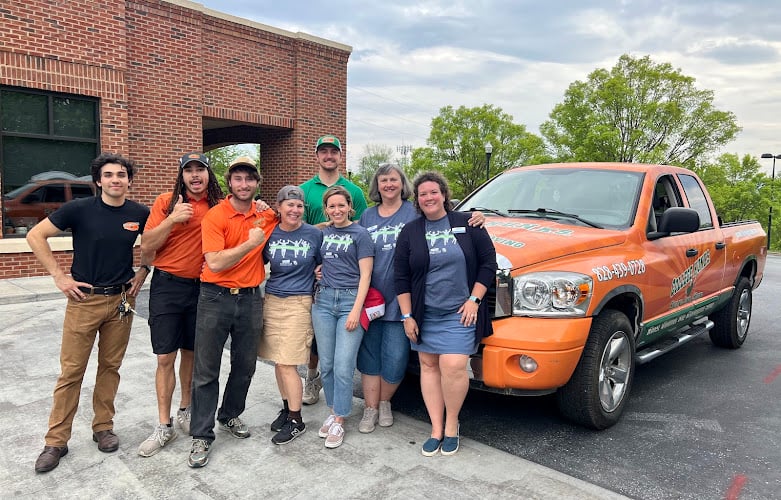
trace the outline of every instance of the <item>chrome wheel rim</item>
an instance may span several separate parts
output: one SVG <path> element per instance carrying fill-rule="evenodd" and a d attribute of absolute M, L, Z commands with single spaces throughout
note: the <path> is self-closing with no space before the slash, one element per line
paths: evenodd
<path fill-rule="evenodd" d="M 599 380 L 599 397 L 602 408 L 607 412 L 612 412 L 621 404 L 626 392 L 631 369 L 632 354 L 626 332 L 618 331 L 613 334 L 606 344 L 601 357 Z"/>
<path fill-rule="evenodd" d="M 744 289 L 741 294 L 738 303 L 736 323 L 739 340 L 744 340 L 747 334 L 750 322 L 752 301 L 749 289 Z"/>

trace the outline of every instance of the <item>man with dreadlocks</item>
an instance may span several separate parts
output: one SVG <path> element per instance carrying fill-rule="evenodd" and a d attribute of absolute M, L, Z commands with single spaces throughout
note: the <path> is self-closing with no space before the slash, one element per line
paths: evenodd
<path fill-rule="evenodd" d="M 203 264 L 201 221 L 208 210 L 219 203 L 223 196 L 221 189 L 205 155 L 194 151 L 182 156 L 179 163 L 179 171 L 173 191 L 159 195 L 153 205 L 142 239 L 141 252 L 147 262 L 153 257 L 154 272 L 151 282 L 149 302 L 149 322 L 153 352 L 157 355 L 157 367 L 155 377 L 159 422 L 151 436 L 139 446 L 138 454 L 144 457 L 152 456 L 177 437 L 171 414 L 172 398 L 176 384 L 175 363 L 177 352 L 181 352 L 179 371 L 181 398 L 176 420 L 185 435 L 190 435 L 190 408 L 196 316 L 200 285 L 199 278 Z"/>

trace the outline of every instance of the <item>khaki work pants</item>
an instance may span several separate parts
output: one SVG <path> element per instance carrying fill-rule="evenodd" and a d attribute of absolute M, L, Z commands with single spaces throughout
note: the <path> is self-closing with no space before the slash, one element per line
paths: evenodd
<path fill-rule="evenodd" d="M 67 444 L 71 436 L 72 424 L 78 407 L 82 383 L 92 349 L 98 332 L 98 364 L 93 396 L 93 406 L 94 416 L 92 424 L 93 432 L 113 429 L 114 403 L 120 379 L 119 370 L 127 348 L 132 322 L 132 314 L 126 315 L 120 320 L 118 308 L 122 295 L 111 296 L 95 295 L 87 297 L 84 301 L 68 300 L 64 322 L 60 357 L 61 371 L 53 393 L 53 403 L 49 421 L 49 429 L 45 438 L 46 445 L 61 447 Z M 136 300 L 128 295 L 127 299 L 133 308 Z"/>

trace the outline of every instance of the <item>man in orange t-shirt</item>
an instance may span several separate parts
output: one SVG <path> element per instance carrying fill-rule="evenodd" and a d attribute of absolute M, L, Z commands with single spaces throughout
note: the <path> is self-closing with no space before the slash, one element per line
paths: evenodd
<path fill-rule="evenodd" d="M 176 384 L 175 367 L 177 352 L 181 352 L 179 370 L 181 397 L 176 419 L 181 429 L 188 436 L 190 432 L 190 407 L 196 313 L 200 284 L 199 278 L 203 265 L 201 242 L 201 222 L 207 211 L 222 199 L 222 192 L 217 179 L 210 167 L 208 158 L 198 151 L 182 155 L 179 162 L 179 171 L 173 191 L 159 195 L 153 205 L 142 239 L 141 250 L 146 258 L 141 261 L 152 261 L 155 269 L 151 282 L 149 302 L 149 320 L 152 348 L 157 357 L 155 380 L 158 408 L 158 423 L 150 437 L 139 445 L 138 454 L 144 457 L 152 456 L 177 436 L 171 414 L 172 398 Z"/>
<path fill-rule="evenodd" d="M 202 247 L 206 264 L 202 271 L 196 326 L 192 396 L 191 434 L 193 438 L 188 463 L 189 467 L 204 467 L 207 463 L 214 438 L 215 414 L 221 428 L 237 438 L 249 438 L 249 428 L 238 418 L 245 408 L 248 390 L 255 371 L 258 346 L 262 330 L 263 304 L 259 286 L 266 276 L 261 252 L 264 244 L 278 222 L 276 213 L 270 209 L 260 212 L 255 209 L 253 200 L 262 179 L 253 160 L 248 157 L 240 157 L 231 162 L 225 177 L 231 195 L 207 212 L 202 222 Z M 231 338 L 231 367 L 222 398 L 222 405 L 217 409 L 219 394 L 219 378 L 222 353 L 228 334 Z"/>

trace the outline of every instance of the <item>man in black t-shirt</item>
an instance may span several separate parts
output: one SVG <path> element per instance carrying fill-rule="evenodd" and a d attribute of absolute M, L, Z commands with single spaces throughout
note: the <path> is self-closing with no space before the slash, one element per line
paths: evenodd
<path fill-rule="evenodd" d="M 82 381 L 96 337 L 99 333 L 97 374 L 93 392 L 93 441 L 97 442 L 99 451 L 112 452 L 118 449 L 119 441 L 113 430 L 114 402 L 119 382 L 119 371 L 128 343 L 132 321 L 131 309 L 135 304 L 135 298 L 150 269 L 143 261 L 138 273 L 133 270 L 133 248 L 138 237 L 143 231 L 149 212 L 148 207 L 126 199 L 135 171 L 134 163 L 119 155 L 104 153 L 91 162 L 91 175 L 98 188 L 98 195 L 93 198 L 83 198 L 70 201 L 36 225 L 27 235 L 27 240 L 36 257 L 53 278 L 56 285 L 68 299 L 64 322 L 60 356 L 61 372 L 54 390 L 52 407 L 44 449 L 35 463 L 35 472 L 47 472 L 57 467 L 61 458 L 67 454 L 72 425 L 78 406 Z M 57 263 L 47 239 L 71 228 L 73 239 L 73 260 L 70 276 Z"/>

